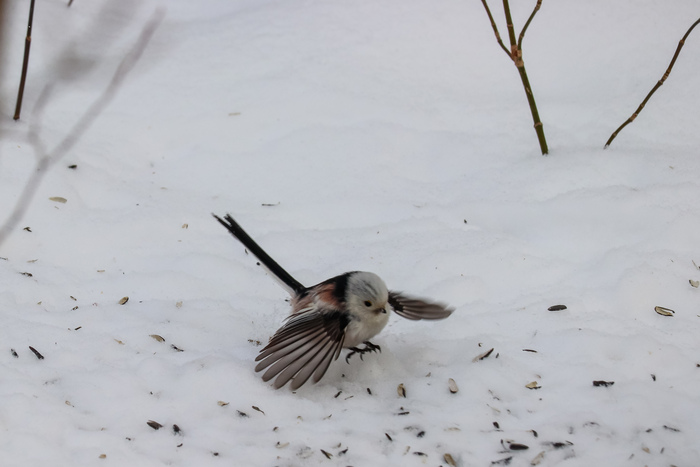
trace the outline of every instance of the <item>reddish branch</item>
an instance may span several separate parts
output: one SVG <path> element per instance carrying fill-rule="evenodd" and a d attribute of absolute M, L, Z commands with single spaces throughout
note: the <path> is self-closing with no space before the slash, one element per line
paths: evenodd
<path fill-rule="evenodd" d="M 605 144 L 605 149 L 609 146 L 620 131 L 631 122 L 633 122 L 645 106 L 648 101 L 658 88 L 661 87 L 669 76 L 672 69 L 687 38 L 694 28 L 700 23 L 700 19 L 699 19 L 693 23 L 679 42 L 679 43 L 671 61 L 666 71 L 662 77 L 651 90 L 639 106 L 629 118 L 619 127 L 614 131 Z"/>

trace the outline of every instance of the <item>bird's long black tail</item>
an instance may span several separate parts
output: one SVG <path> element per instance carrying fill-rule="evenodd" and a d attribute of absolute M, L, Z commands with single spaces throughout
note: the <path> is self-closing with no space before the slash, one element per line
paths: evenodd
<path fill-rule="evenodd" d="M 295 279 L 265 252 L 243 229 L 229 214 L 225 215 L 223 220 L 218 216 L 214 214 L 212 215 L 236 238 L 252 253 L 256 256 L 267 269 L 294 294 L 299 295 L 307 289 L 302 284 Z"/>

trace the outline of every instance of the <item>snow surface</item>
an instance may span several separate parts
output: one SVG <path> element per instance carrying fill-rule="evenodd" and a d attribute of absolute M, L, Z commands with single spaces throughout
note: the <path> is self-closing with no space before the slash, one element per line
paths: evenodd
<path fill-rule="evenodd" d="M 699 291 L 688 283 L 700 279 L 700 233 L 700 31 L 691 34 L 668 81 L 606 151 L 602 146 L 612 131 L 628 117 L 665 70 L 679 40 L 699 14 L 697 0 L 654 1 L 546 0 L 524 39 L 524 57 L 552 154 L 541 157 L 518 73 L 496 42 L 481 2 L 457 0 L 304 1 L 254 0 L 171 0 L 152 42 L 113 100 L 71 152 L 46 175 L 22 221 L 0 249 L 0 466 L 310 465 L 446 465 L 449 453 L 458 465 L 685 466 L 700 465 L 700 322 Z M 104 88 L 159 3 L 151 1 L 37 1 L 30 66 L 21 121 L 11 121 L 22 54 L 28 2 L 11 2 L 6 20 L 0 152 L 0 223 L 9 214 L 33 168 L 37 151 L 28 134 L 34 130 L 47 148 L 55 147 Z M 383 353 L 334 363 L 320 384 L 276 391 L 253 371 L 255 355 L 287 315 L 286 294 L 212 217 L 229 211 L 278 261 L 304 283 L 311 284 L 348 270 L 375 271 L 394 289 L 451 303 L 457 310 L 447 321 L 407 322 L 396 315 L 376 341 Z M 535 2 L 512 2 L 517 31 Z M 34 109 L 42 88 L 55 84 L 43 112 Z M 505 37 L 500 1 L 490 5 Z M 675 310 L 672 318 L 654 313 L 655 305 Z M 454 395 L 447 389 L 450 377 L 460 386 Z"/>

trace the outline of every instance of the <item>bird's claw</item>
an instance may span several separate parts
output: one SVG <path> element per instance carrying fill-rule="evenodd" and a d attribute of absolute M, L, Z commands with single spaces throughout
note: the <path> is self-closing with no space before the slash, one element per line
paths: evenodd
<path fill-rule="evenodd" d="M 363 360 L 363 355 L 366 353 L 379 351 L 381 354 L 381 347 L 372 343 L 368 341 L 362 342 L 365 346 L 364 348 L 354 347 L 349 348 L 350 352 L 346 355 L 346 363 L 349 364 L 349 360 L 352 355 L 356 354 L 356 353 L 360 355 L 361 360 Z"/>

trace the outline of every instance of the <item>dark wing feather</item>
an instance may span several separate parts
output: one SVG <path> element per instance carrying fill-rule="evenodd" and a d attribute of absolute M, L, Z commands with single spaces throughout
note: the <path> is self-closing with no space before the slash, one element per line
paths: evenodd
<path fill-rule="evenodd" d="M 349 322 L 348 314 L 335 310 L 328 310 L 310 309 L 291 316 L 289 320 L 276 332 L 266 347 L 262 349 L 255 361 L 260 361 L 254 370 L 257 372 L 269 367 L 263 375 L 263 380 L 268 381 L 277 376 L 274 384 L 275 388 L 280 388 L 292 379 L 292 389 L 298 389 L 314 374 L 313 382 L 318 382 L 325 373 L 332 361 L 338 358 L 343 345 L 345 329 Z"/>
<path fill-rule="evenodd" d="M 388 302 L 397 314 L 407 319 L 414 320 L 419 320 L 426 319 L 431 320 L 444 319 L 451 315 L 455 308 L 439 302 L 433 302 L 422 299 L 407 296 L 399 292 L 390 291 Z"/>

